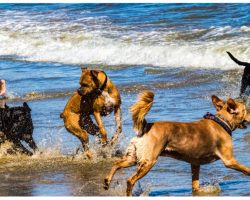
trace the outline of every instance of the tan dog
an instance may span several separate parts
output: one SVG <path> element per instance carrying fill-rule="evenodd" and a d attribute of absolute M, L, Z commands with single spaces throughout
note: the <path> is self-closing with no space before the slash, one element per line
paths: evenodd
<path fill-rule="evenodd" d="M 237 128 L 245 128 L 245 123 L 250 121 L 250 114 L 247 113 L 245 105 L 230 98 L 226 101 L 222 101 L 216 96 L 212 96 L 212 101 L 217 111 L 216 116 L 210 114 L 211 119 L 202 119 L 194 122 L 161 122 L 147 123 L 144 118 L 150 109 L 153 103 L 154 93 L 150 92 L 144 92 L 139 96 L 139 100 L 131 108 L 134 125 L 134 129 L 136 132 L 143 133 L 142 137 L 134 137 L 131 141 L 124 157 L 113 166 L 109 174 L 104 180 L 104 188 L 108 189 L 115 172 L 119 169 L 132 166 L 139 164 L 137 171 L 127 180 L 127 194 L 128 196 L 132 195 L 132 189 L 135 183 L 149 172 L 156 162 L 159 156 L 167 156 L 190 163 L 192 171 L 192 190 L 195 192 L 202 191 L 199 185 L 199 175 L 200 165 L 210 163 L 220 159 L 222 160 L 226 167 L 240 171 L 247 175 L 250 175 L 250 169 L 236 161 L 233 154 L 233 150 L 231 132 Z M 217 121 L 212 120 L 213 116 Z"/>
<path fill-rule="evenodd" d="M 89 149 L 88 142 L 88 134 L 94 134 L 100 133 L 102 145 L 108 143 L 107 134 L 102 121 L 101 116 L 105 116 L 109 114 L 114 110 L 116 125 L 116 131 L 114 135 L 111 140 L 111 144 L 114 144 L 122 130 L 121 119 L 121 100 L 119 92 L 117 88 L 111 81 L 103 71 L 95 70 L 89 70 L 85 68 L 82 68 L 82 73 L 80 78 L 80 82 L 81 87 L 73 95 L 69 100 L 60 116 L 64 119 L 64 124 L 67 130 L 71 133 L 79 138 L 82 144 L 83 148 L 89 158 L 92 155 Z M 90 116 L 93 115 L 95 119 L 98 126 L 95 125 Z"/>

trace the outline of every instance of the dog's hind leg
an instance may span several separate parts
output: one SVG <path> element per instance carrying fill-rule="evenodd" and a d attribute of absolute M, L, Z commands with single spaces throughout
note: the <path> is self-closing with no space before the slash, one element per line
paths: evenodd
<path fill-rule="evenodd" d="M 142 160 L 135 174 L 130 177 L 127 182 L 127 192 L 126 190 L 127 196 L 132 196 L 132 190 L 135 183 L 140 179 L 145 176 L 154 165 L 156 162 L 156 160 L 144 160 L 143 162 Z"/>
<path fill-rule="evenodd" d="M 199 191 L 200 187 L 199 189 L 199 179 L 200 165 L 195 165 L 191 164 L 192 181 L 192 191 L 195 192 Z"/>
<path fill-rule="evenodd" d="M 29 144 L 30 148 L 32 148 L 34 152 L 38 150 L 38 148 L 35 142 L 34 141 L 33 137 L 31 137 L 31 138 L 28 142 L 28 146 Z"/>
<path fill-rule="evenodd" d="M 39 150 L 38 149 L 38 148 L 32 136 L 30 135 L 32 134 L 23 134 L 23 140 L 28 144 L 30 148 L 32 148 L 34 152 Z"/>
<path fill-rule="evenodd" d="M 116 173 L 116 171 L 122 168 L 125 168 L 136 165 L 136 159 L 134 159 L 130 156 L 124 156 L 121 160 L 117 161 L 114 166 L 113 166 L 111 170 L 104 180 L 104 189 L 107 190 L 109 189 L 109 186 L 115 173 Z"/>
<path fill-rule="evenodd" d="M 240 95 L 244 94 L 246 90 L 248 85 L 249 85 L 249 79 L 247 74 L 246 72 L 246 75 L 244 71 L 241 82 Z"/>
<path fill-rule="evenodd" d="M 24 147 L 20 141 L 13 141 L 14 147 L 13 145 L 13 150 L 17 152 L 19 152 L 25 154 L 29 156 L 32 156 L 33 154 L 33 153 Z"/>
<path fill-rule="evenodd" d="M 226 167 L 233 169 L 234 169 L 243 173 L 246 175 L 250 176 L 250 169 L 244 165 L 238 162 L 235 158 L 231 158 L 230 160 L 223 160 L 224 163 Z"/>
<path fill-rule="evenodd" d="M 77 137 L 81 142 L 84 150 L 88 158 L 90 158 L 92 157 L 92 153 L 90 152 L 88 142 L 89 142 L 88 133 L 88 132 L 80 127 L 80 115 L 78 114 L 72 113 L 65 118 L 64 117 L 65 128 L 71 133 Z"/>
<path fill-rule="evenodd" d="M 237 161 L 234 157 L 233 154 L 232 147 L 222 147 L 216 152 L 217 156 L 221 159 L 226 167 L 229 168 L 239 171 L 245 174 L 246 175 L 250 176 L 250 169 Z"/>
<path fill-rule="evenodd" d="M 83 149 L 86 155 L 89 159 L 91 159 L 93 154 L 92 153 L 89 148 L 89 146 L 88 133 L 84 130 L 82 130 L 81 135 L 82 136 L 78 136 L 77 134 L 78 139 L 81 141 Z M 77 151 L 78 153 L 78 150 Z"/>

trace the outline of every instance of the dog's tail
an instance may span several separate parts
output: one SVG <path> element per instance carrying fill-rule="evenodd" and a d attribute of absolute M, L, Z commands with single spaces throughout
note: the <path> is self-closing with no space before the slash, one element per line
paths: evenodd
<path fill-rule="evenodd" d="M 142 136 L 144 132 L 144 129 L 147 123 L 145 119 L 146 114 L 148 113 L 152 106 L 154 98 L 154 93 L 150 91 L 145 91 L 141 93 L 140 93 L 138 97 L 138 99 L 136 103 L 130 107 L 130 112 L 132 113 L 133 125 L 134 130 L 138 136 Z"/>
<path fill-rule="evenodd" d="M 233 61 L 239 65 L 246 66 L 246 67 L 250 67 L 250 63 L 240 61 L 234 57 L 231 53 L 227 51 L 227 53 Z"/>

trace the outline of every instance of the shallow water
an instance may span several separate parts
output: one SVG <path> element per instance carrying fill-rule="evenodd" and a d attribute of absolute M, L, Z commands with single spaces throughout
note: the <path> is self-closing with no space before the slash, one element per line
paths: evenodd
<path fill-rule="evenodd" d="M 249 24 L 248 20 L 249 4 L 90 4 L 52 4 L 21 5 L 0 4 L 0 77 L 6 78 L 10 106 L 20 105 L 23 101 L 27 101 L 32 110 L 32 116 L 34 124 L 34 137 L 41 152 L 29 158 L 25 156 L 8 156 L 4 154 L 6 147 L 2 146 L 0 150 L 0 196 L 51 196 L 125 196 L 126 180 L 134 171 L 134 167 L 117 172 L 108 192 L 101 187 L 103 179 L 117 158 L 115 155 L 118 150 L 123 152 L 129 141 L 134 136 L 131 118 L 128 109 L 135 101 L 138 93 L 143 90 L 151 90 L 155 92 L 155 99 L 153 107 L 147 117 L 148 121 L 164 120 L 179 121 L 191 121 L 199 119 L 207 112 L 215 112 L 210 99 L 213 93 L 225 99 L 229 96 L 235 98 L 239 95 L 240 82 L 243 69 L 232 62 L 225 53 L 227 49 L 241 59 L 247 61 L 249 56 Z M 122 98 L 123 132 L 115 147 L 102 149 L 95 137 L 90 136 L 90 144 L 95 156 L 92 161 L 88 161 L 82 153 L 75 155 L 76 149 L 81 146 L 79 140 L 66 131 L 59 116 L 73 91 L 79 87 L 78 83 L 81 71 L 80 66 L 104 70 L 120 90 Z M 161 158 L 148 174 L 135 185 L 134 195 L 165 196 L 215 195 L 224 196 L 244 196 L 249 195 L 250 178 L 230 169 L 226 169 L 220 161 L 201 167 L 201 182 L 208 192 L 204 194 L 192 194 L 190 168 L 189 164 L 168 158 Z M 236 130 L 233 134 L 233 142 L 236 159 L 250 167 L 250 130 Z M 115 130 L 114 115 L 103 118 L 110 139 Z"/>

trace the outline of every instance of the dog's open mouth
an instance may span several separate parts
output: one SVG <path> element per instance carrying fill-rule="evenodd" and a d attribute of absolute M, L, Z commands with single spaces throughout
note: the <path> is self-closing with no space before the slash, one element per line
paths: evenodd
<path fill-rule="evenodd" d="M 94 92 L 92 91 L 87 91 L 81 88 L 80 87 L 77 91 L 79 95 L 84 97 L 89 96 Z"/>
<path fill-rule="evenodd" d="M 101 94 L 101 92 L 99 88 L 94 88 L 91 90 L 87 91 L 82 89 L 82 87 L 80 87 L 77 91 L 80 96 L 87 97 L 92 97 L 92 96 Z"/>

